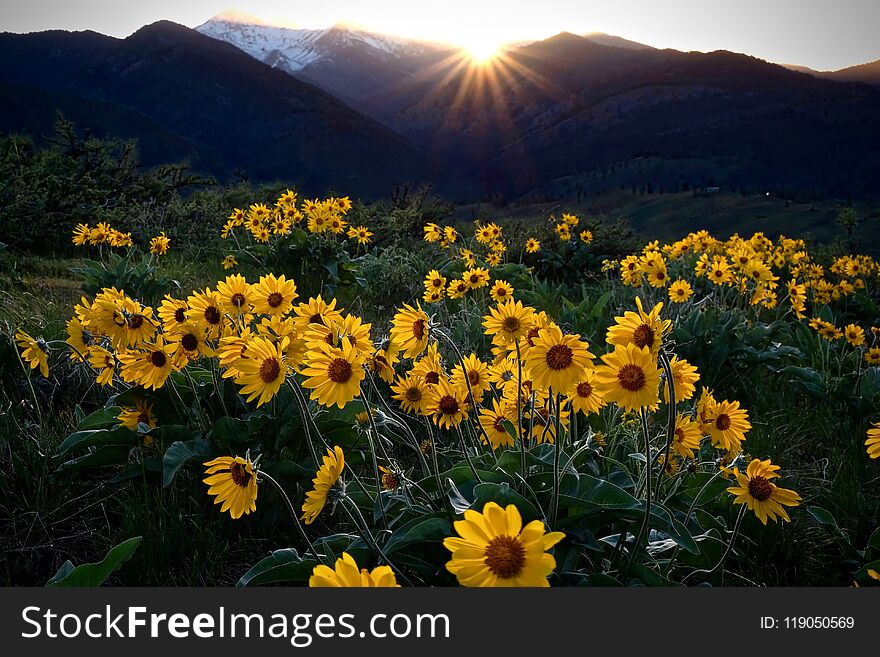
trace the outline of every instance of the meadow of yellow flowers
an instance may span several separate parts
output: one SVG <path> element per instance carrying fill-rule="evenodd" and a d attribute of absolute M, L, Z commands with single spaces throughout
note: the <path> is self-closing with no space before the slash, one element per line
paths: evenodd
<path fill-rule="evenodd" d="M 753 584 L 744 573 L 745 552 L 766 526 L 789 521 L 805 500 L 786 484 L 786 463 L 750 447 L 752 426 L 769 421 L 710 387 L 713 374 L 698 322 L 708 311 L 736 313 L 746 331 L 784 329 L 814 351 L 817 367 L 779 367 L 779 380 L 794 377 L 808 389 L 816 372 L 852 373 L 857 387 L 880 362 L 880 327 L 835 321 L 836 309 L 876 291 L 880 267 L 870 256 L 844 255 L 824 264 L 811 256 L 802 240 L 755 235 L 721 240 L 701 230 L 667 244 L 651 242 L 639 252 L 600 264 L 608 293 L 581 309 L 604 328 L 588 335 L 536 304 L 526 264 L 515 281 L 504 277 L 505 265 L 528 262 L 546 252 L 593 248 L 594 229 L 572 213 L 551 219 L 550 230 L 513 242 L 499 223 L 478 221 L 467 235 L 460 225 L 423 225 L 424 246 L 437 265 L 425 270 L 421 297 L 403 299 L 381 326 L 291 273 L 270 270 L 269 258 L 291 239 L 314 248 L 341 243 L 353 256 L 370 248 L 375 236 L 367 226 L 349 223 L 349 198 L 302 201 L 290 190 L 271 204 L 233 210 L 219 232 L 228 248 L 221 262 L 226 278 L 189 294 L 168 293 L 153 307 L 125 289 L 107 285 L 74 306 L 63 344 L 16 332 L 22 361 L 46 378 L 57 359 L 70 359 L 106 390 L 106 405 L 85 418 L 59 449 L 64 455 L 118 470 L 158 462 L 163 487 L 184 471 L 199 470 L 203 493 L 230 522 L 243 523 L 270 508 L 284 515 L 295 542 L 278 545 L 239 580 L 242 585 L 281 581 L 312 586 L 519 586 Z M 72 243 L 95 251 L 135 249 L 131 236 L 101 223 L 75 226 Z M 875 534 L 851 577 L 863 585 L 877 579 L 880 534 Z M 861 436 L 864 462 L 880 457 L 880 423 Z M 159 263 L 175 244 L 164 232 L 149 241 L 150 259 Z M 675 327 L 690 331 L 690 345 L 673 338 Z M 605 310 L 612 297 L 625 304 L 617 315 Z M 774 342 L 769 359 L 788 347 Z"/>

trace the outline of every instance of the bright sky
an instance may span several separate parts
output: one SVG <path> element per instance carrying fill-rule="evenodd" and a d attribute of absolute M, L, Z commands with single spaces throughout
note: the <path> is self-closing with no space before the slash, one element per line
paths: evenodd
<path fill-rule="evenodd" d="M 26 0 L 16 3 L 4 0 L 0 12 L 0 31 L 27 32 L 49 29 L 92 30 L 123 38 L 145 24 L 164 18 L 192 27 L 229 8 L 258 17 L 267 22 L 296 27 L 323 28 L 342 21 L 385 33 L 446 42 L 473 48 L 479 41 L 492 44 L 547 37 L 564 30 L 576 33 L 605 32 L 663 48 L 704 51 L 726 49 L 750 54 L 775 62 L 797 64 L 827 70 L 880 59 L 880 0 L 436 0 L 430 3 L 413 0 L 153 0 L 126 3 L 118 0 Z"/>

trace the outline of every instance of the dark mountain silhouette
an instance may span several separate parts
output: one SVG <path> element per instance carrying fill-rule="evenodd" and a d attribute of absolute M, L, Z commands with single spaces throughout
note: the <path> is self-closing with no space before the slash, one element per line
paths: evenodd
<path fill-rule="evenodd" d="M 396 183 L 424 180 L 429 176 L 419 149 L 393 131 L 360 114 L 323 91 L 258 62 L 232 46 L 173 23 L 159 21 L 122 40 L 88 32 L 72 33 L 56 31 L 24 35 L 0 34 L 0 129 L 44 133 L 50 132 L 55 109 L 97 133 L 139 138 L 145 165 L 187 158 L 200 169 L 223 177 L 240 168 L 256 180 L 281 179 L 304 184 L 306 189 L 320 191 L 331 185 L 343 192 L 357 194 L 384 194 Z"/>
<path fill-rule="evenodd" d="M 611 186 L 645 186 L 673 188 L 680 185 L 723 185 L 756 190 L 790 188 L 835 194 L 880 191 L 875 160 L 880 141 L 880 88 L 820 79 L 748 56 L 728 52 L 686 53 L 670 50 L 639 50 L 607 47 L 567 32 L 508 52 L 491 67 L 464 69 L 394 116 L 391 125 L 423 145 L 440 161 L 474 164 L 468 171 L 481 179 L 486 193 L 516 198 L 527 195 L 586 193 Z"/>

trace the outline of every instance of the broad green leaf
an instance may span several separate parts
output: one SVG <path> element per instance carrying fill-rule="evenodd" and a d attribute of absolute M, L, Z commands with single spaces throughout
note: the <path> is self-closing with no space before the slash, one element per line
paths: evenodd
<path fill-rule="evenodd" d="M 138 536 L 127 540 L 117 545 L 110 550 L 102 561 L 98 563 L 89 563 L 74 567 L 70 561 L 66 562 L 46 585 L 48 587 L 96 587 L 105 582 L 107 578 L 123 564 L 131 558 L 141 541 L 142 537 Z"/>

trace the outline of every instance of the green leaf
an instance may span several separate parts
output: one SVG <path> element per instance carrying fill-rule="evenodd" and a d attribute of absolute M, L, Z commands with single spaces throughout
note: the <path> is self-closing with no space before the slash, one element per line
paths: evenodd
<path fill-rule="evenodd" d="M 62 456 L 73 450 L 81 450 L 88 447 L 107 446 L 119 446 L 134 447 L 137 443 L 137 434 L 126 427 L 120 426 L 112 430 L 100 429 L 77 431 L 67 437 L 58 448 L 58 455 Z"/>
<path fill-rule="evenodd" d="M 102 561 L 98 563 L 89 563 L 74 567 L 70 561 L 66 562 L 46 585 L 48 587 L 95 587 L 105 582 L 107 578 L 123 564 L 129 560 L 141 542 L 142 537 L 138 536 L 129 539 L 117 545 L 110 550 Z"/>
<path fill-rule="evenodd" d="M 507 482 L 501 483 L 483 483 L 474 488 L 475 499 L 472 507 L 481 512 L 486 502 L 493 501 L 503 508 L 510 504 L 515 505 L 522 516 L 523 524 L 536 520 L 543 520 L 543 517 L 534 504 L 511 488 Z"/>
<path fill-rule="evenodd" d="M 307 582 L 316 564 L 314 559 L 300 557 L 296 550 L 292 548 L 285 548 L 274 551 L 270 556 L 263 559 L 256 564 L 241 577 L 235 586 L 240 587 L 252 586 L 284 582 Z"/>
<path fill-rule="evenodd" d="M 172 444 L 166 451 L 163 457 L 163 487 L 170 485 L 177 472 L 187 461 L 197 458 L 204 458 L 208 453 L 208 445 L 207 441 L 201 438 L 184 442 L 178 441 Z"/>
<path fill-rule="evenodd" d="M 841 530 L 836 520 L 832 514 L 824 508 L 813 506 L 806 507 L 806 511 L 822 526 L 833 529 L 835 533 L 841 533 Z"/>
<path fill-rule="evenodd" d="M 417 543 L 433 542 L 438 543 L 452 534 L 452 526 L 449 520 L 438 514 L 413 519 L 395 530 L 384 547 L 385 554 L 391 554 Z"/>
<path fill-rule="evenodd" d="M 107 407 L 99 409 L 82 419 L 78 424 L 76 428 L 77 432 L 89 430 L 102 429 L 110 429 L 119 426 L 120 422 L 118 417 L 122 409 L 116 405 L 112 405 Z"/>

